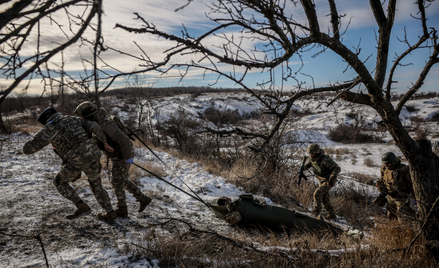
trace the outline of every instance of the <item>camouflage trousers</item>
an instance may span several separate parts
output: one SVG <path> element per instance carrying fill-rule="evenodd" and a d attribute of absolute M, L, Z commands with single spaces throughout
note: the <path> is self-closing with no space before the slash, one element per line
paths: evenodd
<path fill-rule="evenodd" d="M 314 199 L 314 210 L 317 214 L 321 212 L 322 207 L 322 203 L 327 211 L 334 214 L 334 209 L 330 201 L 329 194 L 329 190 L 332 188 L 329 186 L 327 186 L 327 182 L 325 180 L 324 182 L 320 182 L 319 186 L 314 193 L 313 197 Z"/>
<path fill-rule="evenodd" d="M 109 212 L 113 210 L 109 196 L 106 190 L 102 186 L 100 175 L 101 170 L 100 157 L 100 152 L 96 147 L 96 150 L 92 150 L 84 154 L 78 154 L 72 157 L 63 163 L 61 169 L 56 175 L 53 183 L 61 195 L 68 199 L 76 204 L 82 200 L 74 189 L 69 183 L 75 180 L 79 177 L 82 171 L 87 175 L 90 187 L 96 199 L 102 208 L 107 212 Z"/>
<path fill-rule="evenodd" d="M 387 195 L 387 215 L 389 219 L 397 219 L 399 223 L 404 224 L 408 223 L 414 220 L 416 216 L 416 212 L 412 209 L 407 201 L 407 198 L 403 197 L 393 197 L 389 195 Z"/>
<path fill-rule="evenodd" d="M 140 201 L 140 200 L 144 195 L 136 184 L 132 182 L 129 178 L 129 174 L 130 164 L 127 164 L 125 160 L 121 160 L 116 157 L 111 159 L 112 163 L 112 172 L 111 181 L 117 200 L 117 207 L 127 207 L 126 200 L 125 190 L 132 194 L 136 199 L 136 201 Z"/>

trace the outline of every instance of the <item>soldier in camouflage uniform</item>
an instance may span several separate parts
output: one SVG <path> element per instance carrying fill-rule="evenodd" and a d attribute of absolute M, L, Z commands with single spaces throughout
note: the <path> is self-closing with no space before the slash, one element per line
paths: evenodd
<path fill-rule="evenodd" d="M 393 152 L 386 152 L 382 157 L 381 176 L 376 185 L 381 194 L 387 197 L 387 214 L 390 219 L 397 219 L 401 223 L 407 223 L 411 221 L 415 218 L 416 213 L 410 206 L 410 196 L 414 198 L 414 192 L 411 180 L 409 168 L 407 165 L 401 163 L 401 159 L 400 161 Z"/>
<path fill-rule="evenodd" d="M 321 207 L 322 209 L 322 203 L 327 211 L 329 212 L 329 215 L 324 218 L 329 219 L 335 219 L 336 217 L 334 209 L 330 201 L 329 194 L 330 189 L 334 186 L 337 176 L 340 171 L 340 167 L 327 155 L 325 155 L 323 149 L 322 150 L 318 144 L 310 144 L 308 147 L 307 152 L 310 156 L 312 160 L 305 164 L 304 171 L 312 167 L 314 173 L 318 180 L 320 184 L 314 193 L 314 204 L 313 213 L 315 217 L 320 217 Z"/>
<path fill-rule="evenodd" d="M 138 211 L 139 213 L 145 210 L 146 206 L 151 202 L 151 198 L 144 195 L 136 184 L 129 179 L 129 174 L 130 164 L 133 164 L 134 151 L 133 144 L 129 137 L 120 129 L 115 121 L 111 117 L 107 115 L 105 110 L 102 107 L 100 115 L 102 122 L 103 130 L 110 145 L 114 148 L 114 152 L 110 153 L 105 151 L 100 141 L 98 139 L 98 147 L 106 153 L 107 157 L 111 160 L 112 166 L 112 173 L 111 182 L 117 198 L 117 209 L 115 210 L 117 217 L 128 218 L 128 212 L 125 193 L 125 189 L 133 195 L 140 204 Z M 91 102 L 82 102 L 76 109 L 77 116 L 92 121 L 98 122 L 97 111 L 97 106 Z"/>
<path fill-rule="evenodd" d="M 98 124 L 70 116 L 64 116 L 51 107 L 44 110 L 37 120 L 45 126 L 32 139 L 24 144 L 23 151 L 26 154 L 32 154 L 42 149 L 50 143 L 63 160 L 62 167 L 55 177 L 53 183 L 60 194 L 74 203 L 77 208 L 72 214 L 66 216 L 67 219 L 74 219 L 90 212 L 90 207 L 82 200 L 74 189 L 69 185 L 82 171 L 87 175 L 90 187 L 98 202 L 106 212 L 98 215 L 101 219 L 110 220 L 116 218 L 108 194 L 102 186 L 100 175 L 101 168 L 100 159 L 100 152 L 93 140 L 88 135 L 86 130 L 95 133 L 110 151 L 111 150 L 101 129 Z"/>

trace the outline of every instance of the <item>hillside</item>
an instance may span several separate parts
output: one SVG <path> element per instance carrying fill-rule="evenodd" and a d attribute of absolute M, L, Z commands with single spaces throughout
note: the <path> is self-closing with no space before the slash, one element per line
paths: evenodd
<path fill-rule="evenodd" d="M 237 228 L 216 217 L 207 207 L 182 192 L 136 168 L 131 169 L 131 177 L 153 200 L 144 213 L 138 214 L 135 199 L 127 193 L 130 219 L 118 219 L 111 225 L 98 220 L 95 215 L 101 211 L 84 177 L 73 185 L 92 208 L 92 214 L 70 222 L 63 217 L 75 208 L 55 190 L 51 180 L 59 169 L 62 162 L 52 151 L 50 146 L 32 155 L 24 155 L 22 151 L 23 144 L 32 137 L 39 126 L 17 125 L 18 132 L 8 135 L 0 135 L 0 234 L 0 262 L 5 267 L 46 267 L 40 242 L 34 236 L 40 236 L 51 267 L 180 267 L 195 265 L 201 267 L 267 267 L 271 257 L 279 265 L 287 263 L 291 266 L 304 267 L 329 263 L 347 268 L 350 261 L 369 267 L 376 265 L 385 266 L 401 256 L 385 253 L 391 247 L 402 247 L 410 242 L 410 235 L 390 241 L 385 248 L 376 247 L 379 234 L 393 228 L 395 223 L 382 227 L 384 211 L 379 208 L 361 211 L 377 194 L 375 187 L 366 183 L 378 179 L 382 153 L 391 151 L 404 160 L 391 138 L 380 126 L 379 118 L 371 109 L 336 101 L 328 107 L 331 98 L 319 97 L 296 102 L 295 111 L 283 132 L 286 138 L 280 146 L 290 173 L 297 172 L 301 158 L 309 143 L 319 143 L 341 167 L 339 181 L 331 192 L 338 217 L 333 223 L 346 231 L 352 226 L 363 231 L 365 238 L 360 241 L 346 236 L 333 240 L 302 234 L 293 234 L 287 238 L 279 234 L 260 233 Z M 271 123 L 262 119 L 260 102 L 243 93 L 204 93 L 196 96 L 192 94 L 144 99 L 140 103 L 124 102 L 112 97 L 103 98 L 104 106 L 112 114 L 117 115 L 135 129 L 138 125 L 146 129 L 169 126 L 170 122 L 197 121 L 197 126 L 187 129 L 189 134 L 200 139 L 201 131 L 208 127 L 218 130 L 243 129 L 262 129 Z M 291 202 L 270 192 L 270 196 L 265 196 L 262 188 L 249 192 L 250 187 L 232 169 L 222 174 L 208 164 L 175 151 L 180 142 L 171 135 L 160 139 L 161 146 L 151 147 L 160 159 L 140 144 L 136 144 L 136 163 L 158 174 L 176 186 L 187 190 L 186 184 L 207 202 L 215 202 L 221 195 L 235 199 L 243 193 L 250 193 L 272 205 L 284 206 L 309 214 L 311 194 L 317 180 L 307 173 L 309 180 L 298 187 L 291 173 L 287 183 L 299 191 L 291 195 Z M 400 115 L 411 135 L 437 140 L 439 131 L 438 118 L 439 97 L 411 100 Z M 249 144 L 245 141 L 221 142 L 221 156 L 231 152 L 245 152 Z M 329 138 L 350 134 L 353 128 L 366 137 L 367 142 L 334 141 Z M 108 169 L 104 168 L 102 175 L 104 185 L 114 202 L 115 196 L 111 189 Z M 363 203 L 346 205 L 345 198 L 359 198 Z M 251 170 L 240 170 L 249 177 L 258 172 Z M 356 255 L 364 254 L 366 261 L 354 261 Z M 415 263 L 416 256 L 411 256 L 404 265 Z M 420 248 L 412 254 L 424 254 Z M 105 168 L 106 162 L 104 157 L 100 160 Z M 340 126 L 348 126 L 348 129 L 336 129 Z M 230 240 L 240 241 L 238 246 Z M 244 256 L 233 256 L 246 252 Z"/>

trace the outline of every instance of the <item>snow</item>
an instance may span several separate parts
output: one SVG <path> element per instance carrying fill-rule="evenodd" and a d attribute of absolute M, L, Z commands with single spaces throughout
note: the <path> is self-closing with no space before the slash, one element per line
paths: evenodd
<path fill-rule="evenodd" d="M 24 142 L 30 139 L 34 134 L 15 133 L 11 135 L 0 135 L 0 232 L 11 236 L 0 236 L 0 261 L 3 267 L 40 267 L 46 265 L 38 242 L 32 237 L 39 233 L 46 248 L 49 264 L 53 267 L 81 267 L 94 266 L 117 267 L 158 267 L 158 260 L 130 260 L 118 246 L 135 241 L 150 225 L 170 217 L 191 219 L 192 224 L 207 224 L 213 229 L 229 228 L 225 222 L 217 218 L 206 206 L 159 179 L 150 177 L 146 172 L 139 177 L 142 192 L 155 197 L 144 213 L 138 214 L 135 199 L 127 192 L 127 197 L 130 219 L 117 219 L 115 225 L 109 225 L 96 219 L 96 213 L 102 211 L 88 187 L 85 177 L 73 184 L 80 195 L 93 209 L 93 214 L 68 222 L 63 216 L 74 210 L 74 206 L 60 195 L 50 181 L 59 169 L 61 161 L 51 150 L 50 146 L 32 155 L 23 155 L 22 150 Z M 379 122 L 379 118 L 372 109 L 337 102 L 332 106 L 327 107 L 317 100 L 297 101 L 296 107 L 299 111 L 311 107 L 314 113 L 300 118 L 295 124 L 296 129 L 288 131 L 288 135 L 293 135 L 303 142 L 302 146 L 304 151 L 309 143 L 317 143 L 332 150 L 346 150 L 356 156 L 356 162 L 346 156 L 336 160 L 342 170 L 339 177 L 339 183 L 334 187 L 334 191 L 342 191 L 348 188 L 354 188 L 366 192 L 371 196 L 377 196 L 375 187 L 352 180 L 352 173 L 366 174 L 378 178 L 381 155 L 388 151 L 395 152 L 399 157 L 403 156 L 386 132 L 383 137 L 385 144 L 341 144 L 327 139 L 327 130 L 339 124 L 349 124 L 353 119 L 345 115 L 353 111 L 364 113 L 366 122 Z M 222 195 L 235 199 L 244 192 L 236 186 L 226 182 L 225 179 L 208 173 L 201 165 L 176 158 L 163 151 L 154 151 L 166 163 L 165 167 L 147 148 L 137 148 L 135 162 L 140 165 L 147 164 L 160 167 L 167 174 L 162 178 L 178 187 L 190 192 L 186 185 L 193 189 L 205 202 L 212 202 Z M 192 116 L 212 105 L 221 109 L 237 110 L 241 113 L 257 112 L 262 106 L 255 100 L 242 93 L 236 94 L 203 94 L 195 98 L 188 96 L 169 97 L 151 101 L 153 107 L 161 107 L 153 117 L 157 120 L 164 120 L 181 108 L 185 109 Z M 426 100 L 415 100 L 407 103 L 420 110 L 411 113 L 404 109 L 401 114 L 404 124 L 411 124 L 410 119 L 414 115 L 428 120 L 438 112 L 439 98 Z M 103 183 L 114 203 L 115 198 L 108 180 L 108 171 L 103 171 Z M 428 126 L 433 134 L 438 132 L 439 126 L 434 122 L 425 122 L 423 126 Z M 130 115 L 116 108 L 110 113 L 119 113 L 121 119 Z M 262 196 L 255 196 L 264 200 L 269 204 L 275 204 L 270 200 Z M 87 232 L 88 228 L 97 230 L 97 234 Z M 375 165 L 365 165 L 367 159 L 371 160 Z M 335 255 L 341 252 L 335 250 L 329 253 Z"/>

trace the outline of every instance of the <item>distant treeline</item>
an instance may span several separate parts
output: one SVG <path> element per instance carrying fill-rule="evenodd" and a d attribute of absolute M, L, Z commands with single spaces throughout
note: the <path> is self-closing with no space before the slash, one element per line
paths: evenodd
<path fill-rule="evenodd" d="M 224 88 L 200 87 L 190 86 L 188 87 L 166 87 L 160 88 L 142 87 L 138 88 L 132 87 L 128 87 L 116 89 L 109 90 L 102 94 L 104 96 L 114 96 L 121 97 L 132 96 L 134 97 L 140 95 L 149 97 L 153 98 L 156 97 L 175 96 L 173 95 L 187 94 L 198 95 L 204 93 L 216 93 L 239 92 L 244 92 L 244 89 L 228 88 Z"/>
<path fill-rule="evenodd" d="M 57 93 L 41 95 L 31 94 L 15 94 L 10 96 L 4 100 L 0 107 L 1 112 L 6 114 L 22 112 L 30 108 L 44 109 L 45 107 L 52 106 L 57 107 L 67 114 L 70 114 L 74 108 L 73 106 L 88 99 L 84 94 L 75 92 L 66 94 L 63 96 Z M 203 93 L 239 92 L 244 92 L 244 89 L 228 88 L 222 88 L 200 87 L 191 86 L 187 87 L 172 87 L 154 88 L 148 87 L 132 88 L 121 88 L 109 90 L 101 94 L 100 97 L 112 97 L 129 100 L 140 97 L 143 98 L 154 98 L 185 94 L 190 94 L 195 97 Z"/>
<path fill-rule="evenodd" d="M 56 107 L 66 114 L 71 114 L 77 104 L 88 99 L 83 93 L 68 93 L 63 96 L 57 93 L 52 94 L 39 95 L 31 94 L 17 94 L 10 96 L 4 100 L 0 107 L 0 112 L 7 114 L 24 112 L 26 109 L 41 110 L 48 106 L 52 106 Z M 118 99 L 124 99 L 130 103 L 137 98 L 155 98 L 171 96 L 183 94 L 190 94 L 196 97 L 204 93 L 214 93 L 247 92 L 243 89 L 231 88 L 221 88 L 187 86 L 189 87 L 164 87 L 160 88 L 142 87 L 128 87 L 109 90 L 101 94 L 100 97 L 114 97 Z M 438 92 L 421 92 L 413 95 L 413 99 L 431 98 L 439 96 Z M 324 93 L 314 95 L 314 97 L 330 97 L 336 95 L 333 93 Z M 391 100 L 396 100 L 402 96 L 395 94 Z M 292 93 L 284 92 L 285 95 L 289 95 Z"/>

